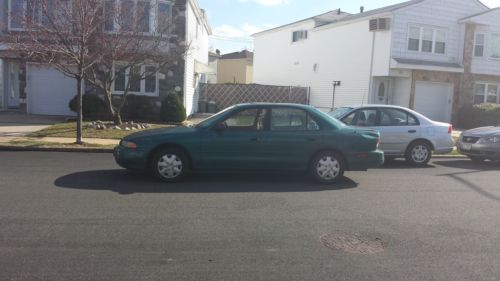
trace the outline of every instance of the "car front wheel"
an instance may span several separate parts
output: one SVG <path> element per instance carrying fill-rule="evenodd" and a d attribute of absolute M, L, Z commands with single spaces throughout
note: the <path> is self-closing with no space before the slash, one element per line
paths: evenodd
<path fill-rule="evenodd" d="M 320 153 L 316 156 L 312 160 L 310 168 L 310 172 L 315 181 L 322 183 L 334 183 L 344 176 L 343 175 L 345 168 L 344 160 L 338 153 L 331 151 L 326 151 Z"/>
<path fill-rule="evenodd" d="M 169 148 L 163 149 L 155 153 L 150 164 L 150 168 L 154 175 L 159 179 L 165 182 L 178 182 L 185 178 L 189 171 L 189 162 L 187 156 L 181 151 L 177 149 L 173 148 Z"/>
<path fill-rule="evenodd" d="M 415 166 L 423 166 L 427 165 L 430 160 L 432 156 L 432 150 L 430 146 L 425 142 L 418 141 L 412 144 L 411 144 L 407 151 L 406 156 L 406 160 L 411 164 Z"/>

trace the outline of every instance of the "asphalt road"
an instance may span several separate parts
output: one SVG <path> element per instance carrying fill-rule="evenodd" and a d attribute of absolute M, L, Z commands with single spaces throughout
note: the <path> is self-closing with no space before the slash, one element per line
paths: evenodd
<path fill-rule="evenodd" d="M 160 183 L 143 176 L 126 172 L 118 168 L 109 154 L 42 153 L 38 152 L 0 152 L 0 280 L 413 280 L 500 280 L 500 164 L 474 164 L 466 160 L 443 159 L 434 161 L 428 168 L 413 169 L 400 162 L 367 172 L 350 172 L 344 182 L 330 186 L 316 185 L 297 175 L 199 175 L 184 183 L 172 185 Z M 324 246 L 320 238 L 326 234 L 350 236 L 380 242 L 385 251 L 371 254 L 348 252 Z"/>

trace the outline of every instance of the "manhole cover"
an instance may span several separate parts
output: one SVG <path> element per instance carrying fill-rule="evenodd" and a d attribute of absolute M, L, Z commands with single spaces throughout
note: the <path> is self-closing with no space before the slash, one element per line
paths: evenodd
<path fill-rule="evenodd" d="M 326 234 L 322 236 L 321 235 L 320 240 L 324 246 L 336 250 L 340 250 L 348 253 L 357 254 L 366 254 L 366 255 L 379 253 L 384 251 L 384 245 L 381 239 L 377 238 L 364 237 L 357 234 L 353 235 L 335 234 Z"/>

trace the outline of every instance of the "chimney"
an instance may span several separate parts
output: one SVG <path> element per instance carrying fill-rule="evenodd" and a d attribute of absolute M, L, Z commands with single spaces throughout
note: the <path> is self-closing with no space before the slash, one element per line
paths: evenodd
<path fill-rule="evenodd" d="M 360 9 L 360 13 L 363 13 L 364 11 L 364 6 L 361 6 Z"/>
<path fill-rule="evenodd" d="M 338 15 L 342 14 L 341 13 L 341 9 L 339 8 L 337 12 Z"/>

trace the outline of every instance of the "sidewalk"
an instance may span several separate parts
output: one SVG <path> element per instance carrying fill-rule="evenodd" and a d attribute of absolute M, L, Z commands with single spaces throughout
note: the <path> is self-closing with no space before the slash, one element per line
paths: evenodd
<path fill-rule="evenodd" d="M 7 136 L 9 137 L 4 137 L 0 136 L 0 144 L 6 144 L 11 142 L 22 141 L 36 141 L 49 143 L 66 144 L 71 144 L 75 142 L 75 138 L 48 137 L 40 138 L 17 137 Z M 99 145 L 107 146 L 114 145 L 118 145 L 120 140 L 110 139 L 102 139 L 86 138 L 83 139 L 84 143 Z"/>

